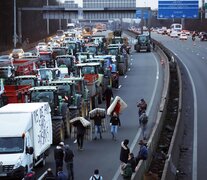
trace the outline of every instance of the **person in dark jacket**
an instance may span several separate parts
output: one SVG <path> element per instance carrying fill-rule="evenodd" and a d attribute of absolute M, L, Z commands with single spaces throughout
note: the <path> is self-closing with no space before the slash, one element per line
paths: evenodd
<path fill-rule="evenodd" d="M 55 180 L 55 177 L 53 173 L 51 168 L 49 168 L 48 167 L 47 172 L 43 178 L 43 180 Z"/>
<path fill-rule="evenodd" d="M 57 145 L 54 151 L 54 157 L 56 165 L 56 174 L 57 176 L 58 169 L 59 167 L 63 167 L 63 163 L 64 153 L 63 147 L 64 149 L 64 143 L 62 142 L 60 142 L 59 145 Z"/>
<path fill-rule="evenodd" d="M 130 140 L 126 139 L 125 140 L 121 142 L 121 147 L 120 156 L 120 160 L 121 162 L 126 164 L 128 160 L 128 158 L 130 151 L 129 146 L 128 148 L 129 141 Z"/>
<path fill-rule="evenodd" d="M 106 109 L 108 109 L 110 105 L 111 99 L 113 96 L 114 98 L 113 93 L 111 86 L 108 86 L 105 91 L 103 95 L 104 95 L 106 102 Z"/>
<path fill-rule="evenodd" d="M 94 116 L 93 120 L 94 119 L 95 133 L 94 141 L 95 139 L 96 141 L 97 137 L 98 132 L 101 140 L 102 138 L 102 117 L 101 117 L 99 112 L 96 112 L 98 113 Z"/>
<path fill-rule="evenodd" d="M 140 145 L 140 149 L 136 158 L 136 160 L 137 164 L 138 164 L 140 160 L 146 160 L 148 156 L 148 152 L 147 143 L 144 142 L 144 140 L 140 140 L 139 145 Z"/>
<path fill-rule="evenodd" d="M 134 172 L 135 172 L 136 164 L 137 166 L 136 159 L 137 158 L 135 158 L 133 153 L 129 153 L 128 162 L 129 163 L 131 164 L 132 170 Z"/>
<path fill-rule="evenodd" d="M 74 180 L 74 176 L 73 165 L 73 160 L 74 156 L 73 152 L 70 148 L 69 145 L 65 145 L 65 156 L 64 160 L 66 164 L 66 166 L 68 173 L 68 180 Z"/>
<path fill-rule="evenodd" d="M 120 120 L 116 113 L 114 112 L 110 120 L 111 129 L 112 139 L 116 141 L 116 135 L 118 131 L 118 126 L 120 126 Z"/>
<path fill-rule="evenodd" d="M 142 113 L 146 111 L 147 107 L 147 104 L 145 100 L 143 99 L 141 99 L 140 102 L 137 103 L 138 111 L 139 117 L 140 117 Z"/>
<path fill-rule="evenodd" d="M 76 128 L 77 126 L 77 140 L 78 148 L 79 150 L 83 150 L 83 146 L 84 136 L 86 129 L 80 121 L 78 121 Z"/>
<path fill-rule="evenodd" d="M 63 171 L 63 169 L 64 168 L 60 167 L 59 166 L 57 176 L 57 180 L 68 180 L 67 176 L 66 175 Z"/>

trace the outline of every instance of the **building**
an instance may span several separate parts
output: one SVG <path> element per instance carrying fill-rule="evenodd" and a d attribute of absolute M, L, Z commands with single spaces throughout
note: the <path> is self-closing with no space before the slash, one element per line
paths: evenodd
<path fill-rule="evenodd" d="M 83 0 L 83 8 L 135 8 L 136 6 L 136 0 Z"/>
<path fill-rule="evenodd" d="M 64 4 L 64 7 L 67 8 L 78 8 L 78 4 L 73 1 L 75 0 L 66 0 Z"/>

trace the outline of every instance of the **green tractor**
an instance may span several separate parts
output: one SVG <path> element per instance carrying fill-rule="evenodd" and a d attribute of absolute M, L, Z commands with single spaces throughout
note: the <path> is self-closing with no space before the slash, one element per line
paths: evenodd
<path fill-rule="evenodd" d="M 116 44 L 112 44 L 108 46 L 107 51 L 109 55 L 114 55 L 116 60 L 117 69 L 119 73 L 119 75 L 123 75 L 127 72 L 128 62 L 128 58 L 125 57 L 122 50 L 122 45 Z"/>
<path fill-rule="evenodd" d="M 90 108 L 90 94 L 85 81 L 83 77 L 68 77 L 70 78 L 65 78 L 63 79 L 71 81 L 75 83 L 75 92 L 81 96 L 82 98 L 81 105 L 80 103 L 81 107 L 81 116 L 84 117 L 88 117 L 88 115 Z"/>
<path fill-rule="evenodd" d="M 58 95 L 62 97 L 65 101 L 66 102 L 70 112 L 70 115 L 71 119 L 82 115 L 82 111 L 84 111 L 84 109 L 82 109 L 82 105 L 83 101 L 82 95 L 76 93 L 76 86 L 75 82 L 73 82 L 67 78 L 65 78 L 57 81 L 53 81 L 48 84 L 51 86 L 57 86 L 58 88 Z"/>
<path fill-rule="evenodd" d="M 142 50 L 146 50 L 146 52 L 151 52 L 150 37 L 151 36 L 144 34 L 140 34 L 142 35 L 138 35 L 136 39 L 137 39 L 137 41 L 135 45 L 134 44 L 134 49 L 138 52 L 140 52 Z"/>
<path fill-rule="evenodd" d="M 62 141 L 67 137 L 69 137 L 70 133 L 70 114 L 67 105 L 66 101 L 65 103 L 62 97 L 58 95 L 58 87 L 54 86 L 40 86 L 38 87 L 34 87 L 29 89 L 30 95 L 30 102 L 48 102 L 50 106 L 51 110 L 52 121 L 53 133 L 53 144 L 57 144 Z"/>

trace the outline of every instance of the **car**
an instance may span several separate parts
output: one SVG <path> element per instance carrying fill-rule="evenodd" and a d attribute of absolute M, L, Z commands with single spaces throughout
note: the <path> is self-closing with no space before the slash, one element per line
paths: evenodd
<path fill-rule="evenodd" d="M 38 51 L 43 51 L 47 49 L 47 44 L 44 42 L 39 42 L 37 46 L 36 47 Z"/>
<path fill-rule="evenodd" d="M 182 30 L 182 33 L 184 33 L 188 36 L 190 36 L 190 34 L 191 34 L 189 30 Z"/>
<path fill-rule="evenodd" d="M 201 35 L 200 40 L 202 41 L 206 41 L 207 39 L 207 33 L 205 32 Z"/>
<path fill-rule="evenodd" d="M 13 58 L 9 55 L 1 55 L 0 58 L 0 62 L 5 62 L 12 61 L 13 63 Z"/>
<path fill-rule="evenodd" d="M 17 59 L 22 57 L 24 53 L 24 50 L 22 49 L 13 49 L 11 55 L 13 58 Z"/>
<path fill-rule="evenodd" d="M 178 35 L 177 31 L 173 31 L 170 33 L 170 37 L 173 38 L 177 38 L 178 36 Z"/>
<path fill-rule="evenodd" d="M 187 40 L 188 37 L 187 36 L 185 33 L 181 33 L 179 37 L 180 40 Z"/>

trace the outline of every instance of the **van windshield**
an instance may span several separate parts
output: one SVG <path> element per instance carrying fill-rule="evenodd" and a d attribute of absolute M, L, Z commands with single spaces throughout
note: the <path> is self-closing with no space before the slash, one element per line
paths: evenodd
<path fill-rule="evenodd" d="M 16 153 L 22 153 L 24 150 L 24 142 L 22 137 L 0 137 L 0 154 Z"/>

